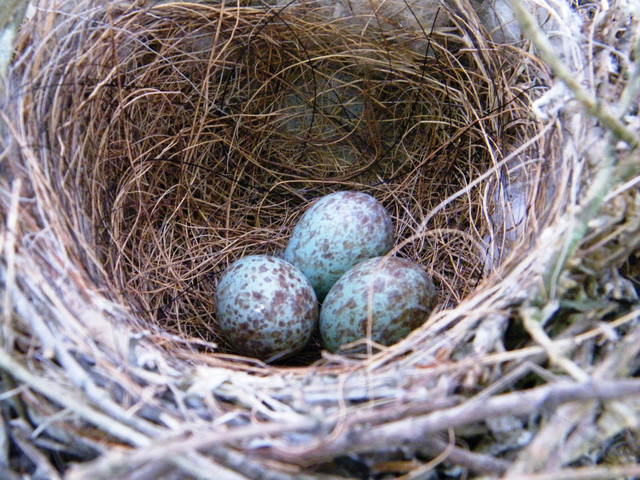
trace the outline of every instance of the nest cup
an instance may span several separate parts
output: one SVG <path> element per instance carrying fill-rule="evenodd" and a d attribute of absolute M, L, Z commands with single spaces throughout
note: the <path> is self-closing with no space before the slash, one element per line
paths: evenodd
<path fill-rule="evenodd" d="M 350 20 L 321 21 L 323 11 L 306 11 L 303 7 L 266 9 L 167 4 L 144 10 L 112 11 L 112 18 L 99 16 L 73 19 L 80 25 L 60 25 L 65 40 L 49 55 L 59 61 L 35 74 L 33 91 L 24 94 L 35 105 L 48 105 L 48 131 L 43 133 L 41 121 L 29 121 L 29 136 L 42 138 L 44 168 L 57 176 L 57 190 L 66 210 L 80 226 L 81 247 L 90 250 L 88 269 L 99 270 L 99 283 L 153 329 L 217 344 L 211 351 L 226 350 L 225 339 L 217 336 L 213 294 L 220 272 L 231 262 L 249 253 L 280 254 L 299 215 L 315 197 L 346 188 L 371 193 L 394 215 L 399 254 L 422 264 L 436 279 L 442 308 L 455 306 L 490 271 L 488 245 L 504 226 L 494 225 L 498 182 L 517 177 L 523 191 L 517 201 L 533 204 L 528 187 L 540 177 L 540 161 L 523 166 L 519 158 L 540 158 L 537 144 L 525 148 L 513 162 L 502 162 L 517 144 L 534 135 L 536 127 L 526 107 L 525 87 L 514 88 L 490 71 L 517 69 L 517 57 L 506 49 L 500 59 L 463 52 L 463 42 L 430 32 L 450 14 L 442 9 L 423 30 L 394 39 L 376 24 L 362 30 Z M 427 219 L 437 206 L 491 168 L 483 184 L 468 191 Z M 516 211 L 513 228 L 526 231 L 525 213 Z M 67 52 L 68 44 L 85 45 L 81 54 Z"/>
<path fill-rule="evenodd" d="M 527 317 L 513 309 L 529 302 L 537 277 L 536 263 L 563 249 L 554 245 L 543 256 L 539 238 L 569 229 L 562 221 L 591 169 L 576 170 L 579 139 L 598 128 L 589 120 L 578 128 L 566 119 L 545 120 L 534 113 L 533 101 L 542 109 L 552 81 L 546 67 L 493 9 L 465 3 L 390 3 L 375 10 L 333 2 L 306 2 L 278 5 L 138 4 L 71 2 L 53 10 L 43 5 L 29 11 L 16 44 L 16 53 L 6 85 L 4 192 L 6 230 L 19 241 L 5 239 L 7 302 L 23 321 L 7 323 L 4 336 L 17 352 L 38 364 L 31 375 L 56 375 L 55 384 L 80 390 L 115 422 L 143 436 L 130 438 L 108 421 L 79 415 L 115 442 L 140 447 L 168 432 L 179 438 L 229 414 L 237 423 L 219 420 L 226 431 L 254 425 L 254 431 L 221 448 L 208 446 L 191 463 L 151 451 L 170 479 L 181 472 L 197 476 L 208 467 L 230 468 L 250 479 L 260 468 L 286 475 L 311 469 L 343 474 L 378 465 L 356 441 L 354 450 L 363 456 L 341 463 L 332 461 L 350 450 L 336 427 L 348 407 L 357 420 L 392 400 L 408 407 L 423 390 L 450 407 L 460 389 L 474 392 L 509 370 L 499 361 L 490 368 L 483 361 L 493 352 L 527 345 L 529 329 L 509 326 L 509 319 Z M 214 293 L 219 276 L 230 263 L 248 254 L 280 254 L 297 219 L 313 199 L 342 189 L 371 193 L 387 207 L 395 222 L 395 254 L 423 265 L 438 289 L 437 309 L 422 328 L 392 348 L 371 344 L 367 355 L 348 357 L 323 353 L 317 340 L 286 364 L 270 365 L 237 355 L 217 332 Z M 63 456 L 39 466 L 91 459 L 105 451 L 98 437 L 73 421 L 46 433 L 66 445 Z M 638 242 L 630 239 L 614 262 L 620 302 L 635 303 L 631 259 Z M 316 407 L 338 418 L 331 431 L 341 448 L 308 446 L 317 433 L 302 418 Z M 607 243 L 632 238 L 637 191 L 625 188 L 626 216 L 607 225 Z M 97 461 L 75 469 L 76 475 L 101 475 L 114 465 L 143 476 L 144 460 L 123 461 L 108 455 L 106 465 Z M 263 432 L 277 412 L 304 434 L 274 440 Z M 462 365 L 423 376 L 421 370 L 454 359 Z M 398 461 L 400 449 L 375 447 L 385 461 Z M 439 441 L 421 447 L 418 464 L 439 448 Z M 116 408 L 99 401 L 86 385 L 107 393 Z M 488 472 L 504 472 L 508 466 L 498 462 L 483 465 Z M 241 452 L 264 447 L 267 453 L 258 460 Z M 593 232 L 585 251 L 606 242 Z M 571 19 L 589 16 L 579 9 L 562 11 Z M 127 420 L 127 411 L 138 402 L 147 406 Z M 40 417 L 56 409 L 33 407 Z M 485 444 L 470 433 L 471 448 Z M 562 28 L 564 17 L 558 14 L 551 23 Z M 382 426 L 396 417 L 381 415 Z M 69 436 L 83 441 L 70 447 Z"/>

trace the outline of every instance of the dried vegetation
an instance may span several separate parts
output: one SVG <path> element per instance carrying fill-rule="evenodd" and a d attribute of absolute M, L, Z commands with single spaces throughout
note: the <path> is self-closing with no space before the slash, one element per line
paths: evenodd
<path fill-rule="evenodd" d="M 261 4 L 34 2 L 21 26 L 3 92 L 0 164 L 2 313 L 0 463 L 10 478 L 227 478 L 231 479 L 356 478 L 620 478 L 640 476 L 640 304 L 640 163 L 638 159 L 639 13 L 632 2 L 566 4 L 563 0 L 509 1 L 525 39 L 514 39 L 514 24 L 489 32 L 506 10 L 455 0 L 444 3 L 393 1 L 349 11 L 350 2 L 328 1 Z M 356 358 L 328 354 L 316 344 L 287 364 L 269 365 L 235 355 L 216 332 L 213 296 L 218 275 L 232 261 L 249 253 L 280 253 L 301 210 L 316 197 L 341 189 L 363 190 L 379 198 L 394 216 L 398 255 L 421 263 L 439 287 L 439 306 L 424 326 L 401 343 Z"/>

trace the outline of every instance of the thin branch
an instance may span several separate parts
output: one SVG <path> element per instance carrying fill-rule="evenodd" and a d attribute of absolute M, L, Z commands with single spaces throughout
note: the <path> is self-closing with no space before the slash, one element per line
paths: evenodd
<path fill-rule="evenodd" d="M 640 146 L 640 139 L 637 134 L 630 129 L 610 112 L 606 105 L 601 102 L 582 87 L 577 76 L 562 61 L 546 35 L 539 27 L 536 21 L 520 0 L 506 0 L 519 23 L 522 30 L 537 48 L 541 58 L 565 84 L 573 93 L 576 99 L 582 104 L 586 111 L 602 122 L 615 136 L 629 144 L 634 149 Z"/>
<path fill-rule="evenodd" d="M 213 457 L 220 463 L 234 469 L 252 480 L 295 480 L 301 478 L 296 475 L 291 475 L 283 472 L 265 468 L 265 465 L 260 462 L 250 459 L 246 454 L 227 448 L 220 446 L 215 446 L 210 452 Z"/>
<path fill-rule="evenodd" d="M 147 449 L 151 443 L 151 439 L 145 435 L 96 410 L 87 404 L 79 400 L 67 389 L 57 384 L 35 376 L 25 368 L 2 348 L 0 348 L 0 369 L 7 372 L 16 379 L 60 405 L 101 429 L 126 443 Z M 206 479 L 211 478 L 210 472 L 215 471 L 219 473 L 216 479 L 241 480 L 246 478 L 211 461 L 195 452 L 181 453 L 172 452 L 165 458 L 183 471 L 191 474 L 197 478 Z M 223 470 L 226 474 L 222 475 Z"/>
<path fill-rule="evenodd" d="M 454 445 L 448 452 L 446 459 L 452 463 L 478 473 L 489 474 L 502 474 L 507 470 L 511 463 L 506 460 L 500 459 L 488 454 L 474 452 Z M 435 457 L 449 447 L 448 443 L 435 436 L 429 438 L 425 438 L 421 450 L 422 453 Z"/>
<path fill-rule="evenodd" d="M 18 381 L 27 385 L 32 389 L 51 399 L 64 408 L 74 413 L 113 436 L 127 443 L 135 445 L 147 445 L 150 441 L 148 437 L 100 412 L 75 397 L 71 391 L 63 386 L 33 374 L 9 354 L 4 348 L 0 348 L 0 369 L 8 373 Z"/>
<path fill-rule="evenodd" d="M 13 423 L 11 430 L 12 438 L 18 446 L 34 464 L 36 468 L 36 472 L 42 476 L 41 478 L 47 478 L 51 480 L 60 480 L 60 476 L 45 454 L 36 447 L 31 439 L 29 430 L 33 430 L 22 420 L 19 420 Z"/>
<path fill-rule="evenodd" d="M 587 113 L 599 120 L 616 138 L 624 141 L 631 147 L 631 153 L 617 162 L 614 147 L 615 142 L 611 141 L 586 194 L 585 198 L 576 215 L 576 223 L 568 234 L 564 251 L 558 252 L 550 259 L 550 267 L 545 274 L 545 285 L 552 286 L 568 260 L 578 248 L 588 229 L 588 222 L 597 215 L 606 195 L 618 183 L 629 180 L 640 171 L 640 166 L 633 152 L 640 146 L 640 137 L 611 112 L 607 105 L 589 93 L 580 83 L 580 77 L 564 64 L 547 36 L 539 27 L 535 19 L 524 6 L 520 0 L 506 0 L 518 21 L 523 32 L 533 43 L 542 59 L 571 91 Z M 635 73 L 630 83 L 640 82 L 640 78 Z M 629 84 L 628 90 L 632 91 L 638 86 Z"/>
<path fill-rule="evenodd" d="M 122 452 L 113 450 L 93 461 L 75 465 L 66 473 L 65 480 L 83 480 L 87 479 L 100 480 L 110 480 L 114 478 L 128 478 L 141 468 L 145 468 L 149 465 L 160 465 L 159 470 L 166 474 L 168 467 L 167 462 L 171 463 L 177 467 L 182 474 L 186 474 L 191 478 L 202 480 L 248 480 L 248 478 L 212 461 L 196 452 L 192 451 L 169 457 L 159 458 L 152 462 L 139 462 L 135 455 L 128 455 Z M 146 447 L 139 447 L 136 451 L 148 449 Z M 151 478 L 146 475 L 142 478 Z"/>
<path fill-rule="evenodd" d="M 550 302 L 544 309 L 528 308 L 523 308 L 520 310 L 524 327 L 534 341 L 541 345 L 545 350 L 550 361 L 564 370 L 573 377 L 576 381 L 585 382 L 589 380 L 589 375 L 573 361 L 564 355 L 545 331 L 543 327 L 548 317 L 556 312 L 558 307 L 557 302 Z"/>
<path fill-rule="evenodd" d="M 293 426 L 286 423 L 273 423 L 261 429 L 252 429 L 254 437 L 292 430 L 321 437 L 319 442 L 308 448 L 294 448 L 272 447 L 256 453 L 269 457 L 296 463 L 322 460 L 349 452 L 373 451 L 395 445 L 423 445 L 424 437 L 447 429 L 481 422 L 487 418 L 509 415 L 526 415 L 538 411 L 553 411 L 560 405 L 572 402 L 582 402 L 592 400 L 602 401 L 640 394 L 640 379 L 623 379 L 607 381 L 574 383 L 570 382 L 560 382 L 520 392 L 514 392 L 479 401 L 472 399 L 458 406 L 377 426 L 368 425 L 363 429 L 361 425 L 347 424 L 344 429 L 345 433 L 331 440 L 324 429 L 318 429 L 316 421 L 309 421 L 307 425 L 299 423 Z M 197 436 L 182 440 L 162 442 L 162 450 L 178 455 L 183 452 L 201 449 L 236 441 L 241 437 L 233 434 L 227 435 L 216 432 L 198 432 Z M 153 458 L 158 452 L 152 453 L 143 449 L 135 457 Z M 496 464 L 491 468 L 503 466 Z"/>
<path fill-rule="evenodd" d="M 573 383 L 574 382 L 560 382 L 524 391 L 505 394 L 484 400 L 480 402 L 472 399 L 458 406 L 424 415 L 369 428 L 361 428 L 355 425 L 347 425 L 346 433 L 319 448 L 305 452 L 298 450 L 292 453 L 299 462 L 303 457 L 305 461 L 350 452 L 373 451 L 393 445 L 419 444 L 426 435 L 441 431 L 451 427 L 456 427 L 480 422 L 488 418 L 509 415 L 526 415 L 538 411 L 553 411 L 560 405 L 570 402 L 582 402 L 590 400 L 606 400 L 640 394 L 640 378 L 605 381 Z M 279 456 L 288 457 L 287 451 L 282 451 Z"/>
<path fill-rule="evenodd" d="M 582 467 L 559 470 L 554 472 L 525 475 L 519 474 L 515 476 L 509 476 L 503 477 L 503 480 L 511 479 L 524 480 L 604 480 L 624 478 L 635 478 L 640 476 L 640 464 L 630 464 L 626 465 Z"/>

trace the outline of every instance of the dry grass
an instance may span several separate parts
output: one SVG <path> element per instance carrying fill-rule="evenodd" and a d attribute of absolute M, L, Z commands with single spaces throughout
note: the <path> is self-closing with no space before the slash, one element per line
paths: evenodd
<path fill-rule="evenodd" d="M 443 478 L 471 473 L 514 478 L 594 478 L 637 476 L 640 324 L 637 304 L 640 203 L 637 156 L 638 17 L 623 1 L 606 11 L 587 3 L 574 8 L 550 1 L 526 2 L 545 23 L 547 35 L 519 11 L 529 42 L 492 44 L 469 3 L 452 1 L 424 26 L 411 8 L 336 16 L 333 2 L 308 2 L 277 7 L 178 3 L 125 5 L 73 2 L 31 10 L 17 42 L 2 114 L 2 237 L 3 318 L 0 357 L 4 434 L 10 445 L 0 457 L 7 470 L 60 478 L 73 460 L 67 478 L 270 478 Z M 397 345 L 358 358 L 329 355 L 315 344 L 287 365 L 269 365 L 235 355 L 216 333 L 213 296 L 218 275 L 232 261 L 248 253 L 280 253 L 298 216 L 313 198 L 341 189 L 366 191 L 382 201 L 395 219 L 398 254 L 423 264 L 439 289 L 439 306 L 425 326 Z M 571 91 L 553 87 L 553 74 L 568 81 Z M 611 453 L 620 442 L 631 448 Z"/>

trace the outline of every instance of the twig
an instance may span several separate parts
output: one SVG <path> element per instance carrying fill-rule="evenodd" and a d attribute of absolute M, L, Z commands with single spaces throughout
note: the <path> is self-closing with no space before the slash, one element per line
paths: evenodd
<path fill-rule="evenodd" d="M 22 383 L 27 385 L 34 390 L 50 398 L 63 407 L 78 415 L 99 428 L 124 442 L 144 448 L 148 448 L 151 442 L 150 438 L 80 401 L 67 390 L 57 384 L 35 376 L 7 353 L 4 349 L 0 347 L 0 369 L 7 372 Z M 241 480 L 245 478 L 210 461 L 195 452 L 177 454 L 171 453 L 164 458 L 178 467 L 183 471 L 191 474 L 197 478 L 206 479 L 213 478 L 211 472 L 218 472 L 217 479 Z M 222 475 L 223 470 L 227 472 L 226 476 Z M 84 478 L 80 476 L 71 478 Z M 110 463 L 109 468 L 114 467 Z"/>
<path fill-rule="evenodd" d="M 621 96 L 619 104 L 620 110 L 620 115 L 623 116 L 629 113 L 629 112 L 638 101 L 638 93 L 640 89 L 640 36 L 637 40 L 632 53 L 634 57 L 634 60 L 629 70 L 629 77 L 627 85 Z"/>
<path fill-rule="evenodd" d="M 98 387 L 85 370 L 81 367 L 72 354 L 68 350 L 66 344 L 56 337 L 43 317 L 33 310 L 29 320 L 33 330 L 37 332 L 44 345 L 51 345 L 60 363 L 64 368 L 68 379 L 84 391 L 91 401 L 114 422 L 119 421 L 121 425 L 128 425 L 136 430 L 152 437 L 157 436 L 161 430 L 149 422 L 132 415 L 111 399 L 108 393 L 103 389 Z M 63 301 L 55 296 L 55 292 L 47 292 L 51 303 L 60 305 L 60 312 L 67 308 Z M 19 288 L 11 288 L 11 294 L 21 300 L 23 295 Z M 43 290 L 51 289 L 45 278 L 40 284 Z M 31 304 L 27 302 L 20 302 L 30 308 Z M 143 441 L 143 446 L 148 440 L 148 436 Z M 67 316 L 72 317 L 72 313 L 68 311 Z M 51 398 L 51 394 L 43 393 Z M 135 442 L 134 437 L 130 440 Z M 60 400 L 56 398 L 57 403 Z"/>
<path fill-rule="evenodd" d="M 18 236 L 18 218 L 22 183 L 21 179 L 16 179 L 12 185 L 11 202 L 8 210 L 6 222 L 6 229 L 2 238 L 2 243 L 4 258 L 6 262 L 5 287 L 3 302 L 3 317 L 2 327 L 0 330 L 0 342 L 4 344 L 5 348 L 9 348 L 13 345 L 14 335 L 12 331 L 13 323 L 13 308 L 11 296 L 11 288 L 14 284 L 16 275 L 15 258 L 16 240 Z"/>
<path fill-rule="evenodd" d="M 602 417 L 602 412 L 598 410 L 598 405 L 593 402 L 586 403 L 572 403 L 561 406 L 526 448 L 519 453 L 517 460 L 509 470 L 510 475 L 524 474 L 533 470 L 545 468 L 549 470 L 565 465 L 578 457 L 580 453 L 595 447 L 603 441 L 625 428 L 633 428 L 635 425 L 616 425 L 618 422 L 607 422 L 606 428 L 594 428 L 596 414 Z M 636 326 L 623 340 L 618 342 L 615 349 L 611 352 L 592 374 L 595 384 L 600 380 L 628 374 L 627 369 L 640 348 L 640 326 Z M 637 412 L 630 417 L 630 419 L 636 418 Z M 615 402 L 610 402 L 604 407 L 608 407 Z"/>
<path fill-rule="evenodd" d="M 573 93 L 575 97 L 590 115 L 598 119 L 615 137 L 624 141 L 630 146 L 632 153 L 640 146 L 640 137 L 610 112 L 609 108 L 580 85 L 579 78 L 561 60 L 545 33 L 539 28 L 536 21 L 519 0 L 506 0 L 519 23 L 522 30 L 531 40 L 538 50 L 540 56 Z M 640 170 L 640 164 L 635 160 L 620 161 L 617 167 L 614 159 L 613 142 L 609 143 L 607 154 L 599 165 L 595 176 L 576 217 L 576 225 L 570 232 L 563 250 L 555 254 L 550 260 L 550 266 L 545 275 L 545 286 L 554 285 L 557 277 L 584 237 L 588 228 L 588 223 L 598 212 L 605 196 L 616 183 L 628 180 Z M 630 82 L 640 82 L 637 74 Z M 632 85 L 629 89 L 637 88 Z"/>
<path fill-rule="evenodd" d="M 621 341 L 617 342 L 615 349 L 609 353 L 602 363 L 594 370 L 593 376 L 596 380 L 622 376 L 631 376 L 634 372 L 629 370 L 640 352 L 640 324 L 637 324 Z M 638 315 L 637 309 L 635 313 L 636 319 Z"/>
<path fill-rule="evenodd" d="M 61 406 L 78 415 L 99 428 L 129 444 L 140 445 L 146 445 L 150 442 L 148 437 L 100 412 L 75 397 L 70 390 L 60 385 L 33 374 L 12 357 L 4 348 L 0 348 L 0 369 L 8 373 L 21 383 L 28 385 L 30 388 L 51 399 Z"/>
<path fill-rule="evenodd" d="M 501 474 L 505 472 L 511 463 L 491 455 L 474 452 L 454 445 L 448 452 L 447 456 L 447 460 L 452 463 L 478 473 L 489 474 Z M 436 456 L 450 445 L 436 436 L 425 438 L 420 451 L 431 456 Z"/>
<path fill-rule="evenodd" d="M 160 465 L 159 469 L 165 473 L 167 469 L 166 462 L 172 463 L 183 473 L 200 480 L 248 480 L 248 478 L 214 462 L 194 451 L 183 453 L 181 455 L 159 458 L 151 462 L 139 462 L 135 455 L 131 455 L 120 452 L 112 451 L 95 460 L 74 466 L 67 473 L 65 478 L 69 480 L 110 480 L 114 478 L 128 478 L 136 471 L 149 465 Z M 140 447 L 134 451 L 146 450 L 148 447 Z"/>
<path fill-rule="evenodd" d="M 419 444 L 425 436 L 448 428 L 471 424 L 482 421 L 487 418 L 509 415 L 526 415 L 538 411 L 554 411 L 559 405 L 570 402 L 580 402 L 592 400 L 606 400 L 640 394 L 640 379 L 623 379 L 609 381 L 576 383 L 570 382 L 560 382 L 520 392 L 509 393 L 478 402 L 472 399 L 459 406 L 442 410 L 425 415 L 364 429 L 348 426 L 347 433 L 324 445 L 317 451 L 312 450 L 305 453 L 297 450 L 295 454 L 306 460 L 352 452 L 374 451 L 379 448 L 385 448 L 391 445 L 402 445 Z M 282 451 L 282 456 L 286 457 L 288 452 Z"/>
<path fill-rule="evenodd" d="M 612 114 L 606 106 L 581 86 L 576 75 L 565 65 L 557 54 L 555 49 L 548 38 L 538 26 L 536 21 L 523 5 L 521 0 L 506 0 L 519 23 L 522 30 L 538 49 L 540 56 L 573 93 L 576 99 L 582 104 L 586 111 L 602 122 L 615 136 L 629 144 L 635 150 L 640 144 L 640 137 Z"/>
<path fill-rule="evenodd" d="M 29 432 L 30 428 L 22 419 L 12 423 L 11 433 L 13 439 L 19 447 L 36 466 L 36 478 L 38 475 L 51 480 L 60 480 L 60 476 L 47 458 L 45 454 L 40 451 L 33 443 L 30 438 Z"/>
<path fill-rule="evenodd" d="M 237 427 L 228 432 L 208 431 L 199 430 L 188 438 L 177 438 L 159 439 L 144 448 L 138 448 L 125 455 L 118 452 L 109 452 L 91 466 L 83 467 L 93 475 L 103 475 L 110 471 L 117 471 L 134 466 L 163 460 L 173 455 L 179 457 L 186 452 L 202 451 L 224 445 L 254 438 L 267 437 L 290 432 L 305 433 L 317 431 L 317 420 L 311 419 L 290 423 L 280 422 L 269 423 L 257 428 L 252 424 L 242 427 Z M 225 456 L 227 452 L 219 451 L 219 456 Z M 232 458 L 228 456 L 229 460 L 235 461 L 237 457 Z"/>
<path fill-rule="evenodd" d="M 557 302 L 551 301 L 542 310 L 534 308 L 522 308 L 521 310 L 523 325 L 534 341 L 541 345 L 545 350 L 551 362 L 559 366 L 572 376 L 576 381 L 585 382 L 589 380 L 589 375 L 574 362 L 564 355 L 562 353 L 555 342 L 548 336 L 543 327 L 547 319 L 556 312 L 558 307 Z"/>
<path fill-rule="evenodd" d="M 220 463 L 234 469 L 252 480 L 295 480 L 301 478 L 296 475 L 292 475 L 282 472 L 276 471 L 272 469 L 268 469 L 261 463 L 251 459 L 245 454 L 220 446 L 216 446 L 210 450 L 211 455 Z"/>
<path fill-rule="evenodd" d="M 555 470 L 574 452 L 568 452 L 565 443 L 567 438 L 572 431 L 579 429 L 579 425 L 585 420 L 589 421 L 593 419 L 597 406 L 594 401 L 583 403 L 572 403 L 561 405 L 551 416 L 545 426 L 536 435 L 526 448 L 519 452 L 517 459 L 508 471 L 512 476 L 542 469 Z"/>
<path fill-rule="evenodd" d="M 503 480 L 594 480 L 604 480 L 628 478 L 634 478 L 640 476 L 640 464 L 631 464 L 627 465 L 605 466 L 582 467 L 565 469 L 554 472 L 525 475 L 519 474 L 515 476 L 504 476 Z"/>

